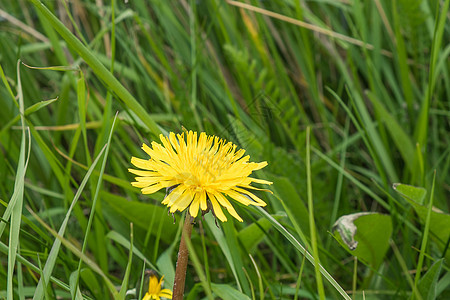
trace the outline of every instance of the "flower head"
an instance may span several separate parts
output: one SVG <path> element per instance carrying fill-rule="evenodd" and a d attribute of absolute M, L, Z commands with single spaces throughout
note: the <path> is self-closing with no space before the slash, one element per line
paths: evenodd
<path fill-rule="evenodd" d="M 150 275 L 148 291 L 144 296 L 145 297 L 141 300 L 160 300 L 160 296 L 161 297 L 169 299 L 172 299 L 172 293 L 173 292 L 168 289 L 161 289 L 162 283 L 163 285 L 163 280 L 164 276 L 163 275 L 159 281 L 159 283 L 156 275 L 152 274 Z"/>
<path fill-rule="evenodd" d="M 263 190 L 249 185 L 253 182 L 264 184 L 272 184 L 272 182 L 249 177 L 254 170 L 258 170 L 266 166 L 267 162 L 256 163 L 249 161 L 249 155 L 244 156 L 245 150 L 236 150 L 237 146 L 215 136 L 209 136 L 202 132 L 198 137 L 196 132 L 189 131 L 186 135 L 186 141 L 184 133 L 176 135 L 171 132 L 168 137 L 160 135 L 161 144 L 152 141 L 151 147 L 143 144 L 142 149 L 149 155 L 151 159 L 140 159 L 132 156 L 131 163 L 142 170 L 129 169 L 130 172 L 138 176 L 132 185 L 142 189 L 142 194 L 152 194 L 163 188 L 167 188 L 168 194 L 162 202 L 170 208 L 170 212 L 182 211 L 189 207 L 189 214 L 194 218 L 198 215 L 199 208 L 203 211 L 207 211 L 211 208 L 215 216 L 222 221 L 228 220 L 220 207 L 224 207 L 233 217 L 242 222 L 242 220 L 226 197 L 227 196 L 245 205 L 266 206 L 265 202 L 248 190 Z"/>

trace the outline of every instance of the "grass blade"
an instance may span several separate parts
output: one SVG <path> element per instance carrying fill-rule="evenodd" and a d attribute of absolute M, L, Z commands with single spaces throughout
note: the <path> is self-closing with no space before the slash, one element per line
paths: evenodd
<path fill-rule="evenodd" d="M 4 220 L 9 220 L 11 217 L 9 238 L 8 261 L 7 299 L 13 299 L 13 276 L 17 253 L 19 245 L 19 235 L 21 224 L 24 190 L 25 173 L 27 168 L 31 147 L 31 140 L 29 137 L 29 141 L 28 157 L 25 162 L 26 150 L 26 139 L 25 128 L 24 107 L 24 103 L 20 75 L 20 60 L 17 63 L 17 73 L 19 108 L 21 117 L 22 129 L 22 133 L 20 150 L 13 195 L 12 196 L 3 217 Z M 0 237 L 6 225 L 6 222 L 2 222 L 0 229 Z"/>
<path fill-rule="evenodd" d="M 257 211 L 261 216 L 267 218 L 275 228 L 303 255 L 306 257 L 311 264 L 315 265 L 315 260 L 313 256 L 297 241 L 293 235 L 289 232 L 276 220 L 261 207 L 251 208 Z M 319 264 L 319 268 L 320 272 L 336 290 L 340 293 L 343 298 L 347 300 L 352 300 L 344 290 L 332 276 L 328 273 L 324 267 Z"/>
<path fill-rule="evenodd" d="M 34 5 L 42 14 L 53 28 L 66 40 L 67 44 L 75 50 L 92 69 L 99 78 L 103 80 L 112 91 L 123 101 L 127 108 L 133 111 L 144 123 L 153 134 L 158 135 L 161 131 L 155 122 L 150 117 L 141 105 L 131 94 L 105 67 L 90 50 L 83 45 L 64 25 L 61 21 L 57 19 L 43 3 L 37 0 L 30 0 Z"/>
<path fill-rule="evenodd" d="M 46 288 L 43 284 L 43 279 L 45 282 L 49 282 L 49 278 L 52 273 L 54 267 L 57 259 L 61 244 L 61 240 L 56 239 L 48 256 L 46 263 L 44 267 L 43 274 L 39 282 L 34 295 L 33 300 L 41 300 L 44 295 L 44 291 Z M 58 236 L 63 236 L 65 232 L 69 218 L 74 207 L 82 193 L 85 186 L 86 185 L 91 174 L 97 164 L 107 145 L 105 146 L 94 161 L 83 179 L 67 212 L 63 222 L 58 233 Z"/>
<path fill-rule="evenodd" d="M 319 297 L 321 299 L 325 299 L 325 293 L 322 278 L 320 274 L 320 270 L 319 266 L 320 264 L 318 246 L 317 242 L 316 227 L 314 219 L 314 211 L 312 190 L 311 171 L 311 167 L 310 152 L 311 148 L 310 141 L 310 127 L 307 127 L 306 134 L 306 151 L 307 185 L 308 208 L 309 214 L 310 236 L 314 259 L 314 265 L 315 269 L 316 281 Z"/>

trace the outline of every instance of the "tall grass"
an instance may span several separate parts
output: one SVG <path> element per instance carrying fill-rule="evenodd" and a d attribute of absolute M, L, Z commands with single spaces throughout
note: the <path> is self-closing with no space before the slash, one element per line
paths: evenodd
<path fill-rule="evenodd" d="M 180 215 L 170 216 L 160 203 L 165 193 L 143 196 L 128 183 L 134 179 L 127 171 L 131 156 L 143 157 L 139 147 L 170 131 L 197 130 L 227 138 L 246 150 L 252 161 L 267 161 L 269 166 L 255 175 L 273 181 L 273 195 L 260 194 L 268 204 L 264 212 L 236 207 L 244 222 L 228 221 L 217 226 L 209 214 L 197 220 L 190 246 L 192 255 L 186 282 L 187 299 L 211 298 L 234 299 L 307 299 L 352 297 L 358 299 L 450 297 L 449 261 L 440 262 L 439 258 L 449 257 L 449 234 L 438 235 L 434 229 L 431 204 L 448 214 L 450 207 L 450 144 L 449 1 L 204 1 L 57 1 L 21 0 L 0 2 L 0 156 L 0 252 L 0 298 L 141 299 L 147 288 L 144 269 L 153 269 L 165 277 L 165 287 L 172 289 L 177 246 L 181 232 Z M 377 264 L 352 259 L 353 253 L 338 243 L 330 231 L 338 217 L 359 212 L 376 212 L 387 215 L 393 227 L 388 249 Z M 396 182 L 424 188 L 428 192 L 423 199 L 426 219 L 391 187 Z"/>

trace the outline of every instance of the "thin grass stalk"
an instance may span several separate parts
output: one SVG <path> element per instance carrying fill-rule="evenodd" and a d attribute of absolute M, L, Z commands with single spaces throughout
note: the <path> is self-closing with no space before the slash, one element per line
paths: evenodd
<path fill-rule="evenodd" d="M 126 106 L 138 116 L 151 132 L 156 135 L 160 133 L 161 131 L 157 125 L 142 106 L 131 94 L 105 67 L 92 52 L 81 43 L 64 25 L 40 0 L 32 0 L 31 1 L 38 11 L 41 12 L 48 22 L 63 38 L 83 59 L 91 68 L 96 75 L 121 99 Z"/>
<path fill-rule="evenodd" d="M 309 219 L 310 231 L 312 251 L 313 252 L 314 260 L 315 271 L 317 286 L 318 293 L 320 299 L 325 299 L 325 293 L 322 278 L 320 272 L 320 267 L 319 254 L 317 242 L 316 230 L 314 218 L 314 212 L 312 190 L 311 168 L 310 159 L 310 149 L 311 151 L 310 142 L 310 128 L 308 125 L 306 132 L 306 163 L 307 173 L 307 193 L 308 201 Z"/>

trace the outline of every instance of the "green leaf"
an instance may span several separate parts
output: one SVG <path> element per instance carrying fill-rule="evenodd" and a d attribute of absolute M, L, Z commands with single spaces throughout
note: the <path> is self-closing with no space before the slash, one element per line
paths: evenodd
<path fill-rule="evenodd" d="M 238 233 L 238 237 L 240 241 L 248 253 L 252 252 L 255 248 L 262 240 L 265 236 L 267 231 L 271 228 L 271 223 L 266 219 L 262 218 L 256 222 L 248 226 L 243 229 Z"/>
<path fill-rule="evenodd" d="M 432 233 L 431 237 L 437 239 L 437 244 L 440 250 L 444 251 L 447 242 L 450 238 L 450 215 L 443 212 L 434 206 L 431 211 L 430 222 L 430 230 Z M 422 223 L 425 223 L 427 216 L 428 208 L 422 204 L 424 200 L 427 191 L 423 188 L 398 183 L 393 185 L 394 190 L 398 192 L 403 197 L 411 204 Z M 450 261 L 450 251 L 447 251 L 445 256 L 446 262 Z"/>
<path fill-rule="evenodd" d="M 422 278 L 419 283 L 418 287 L 421 296 L 423 300 L 431 300 L 436 299 L 437 284 L 442 267 L 444 259 L 440 259 L 435 262 L 426 273 Z"/>
<path fill-rule="evenodd" d="M 246 300 L 246 299 L 250 300 L 250 298 L 246 295 L 235 289 L 229 285 L 225 284 L 217 284 L 211 283 L 211 287 L 213 292 L 221 299 L 225 299 L 234 300 L 232 299 L 241 300 Z"/>
<path fill-rule="evenodd" d="M 165 276 L 164 279 L 165 283 L 169 289 L 173 290 L 173 287 L 175 275 L 175 268 L 173 262 L 172 255 L 174 248 L 175 247 L 171 246 L 162 253 L 158 258 L 156 262 L 157 267 L 161 274 Z"/>
<path fill-rule="evenodd" d="M 130 201 L 122 197 L 106 192 L 101 192 L 103 201 L 108 205 L 117 213 L 122 216 L 128 221 L 133 223 L 134 225 L 146 230 L 150 229 L 152 234 L 156 235 L 159 228 L 159 223 L 163 222 L 162 228 L 164 228 L 164 234 L 160 235 L 162 240 L 167 243 L 171 243 L 175 235 L 177 229 L 177 225 L 174 225 L 173 217 L 168 215 L 165 207 L 163 207 L 151 204 L 134 201 Z M 148 227 L 150 222 L 153 222 L 153 226 Z"/>
<path fill-rule="evenodd" d="M 69 279 L 70 289 L 71 294 L 72 298 L 77 300 L 79 299 L 83 299 L 80 289 L 78 287 L 77 280 L 78 274 L 78 270 L 72 272 Z"/>
<path fill-rule="evenodd" d="M 281 177 L 271 176 L 270 179 L 273 183 L 273 189 L 276 190 L 276 194 L 281 198 L 292 213 L 302 231 L 302 236 L 309 236 L 309 219 L 308 210 L 304 202 L 300 197 L 296 190 L 293 183 L 289 179 L 285 177 Z M 306 242 L 305 240 L 302 242 Z"/>
<path fill-rule="evenodd" d="M 339 218 L 333 226 L 333 232 L 337 231 L 339 235 L 335 233 L 335 238 L 348 250 L 350 254 L 367 263 L 376 269 L 382 261 L 389 247 L 389 242 L 392 232 L 392 221 L 390 216 L 376 213 L 355 213 L 357 214 L 346 215 Z"/>
<path fill-rule="evenodd" d="M 80 274 L 81 278 L 86 286 L 89 288 L 90 294 L 91 292 L 95 300 L 102 296 L 102 287 L 98 281 L 96 276 L 92 270 L 88 268 L 82 268 Z"/>
<path fill-rule="evenodd" d="M 394 191 L 396 191 L 404 198 L 408 201 L 412 201 L 418 204 L 422 205 L 424 202 L 425 197 L 427 192 L 426 189 L 420 187 L 416 187 L 409 185 L 398 183 L 393 184 Z"/>
<path fill-rule="evenodd" d="M 235 261 L 231 250 L 229 246 L 226 238 L 224 234 L 221 229 L 217 227 L 215 223 L 214 218 L 211 214 L 205 214 L 204 218 L 206 223 L 213 234 L 215 239 L 217 242 L 227 261 L 230 267 L 234 277 L 237 283 L 240 284 L 238 274 L 235 267 Z"/>

